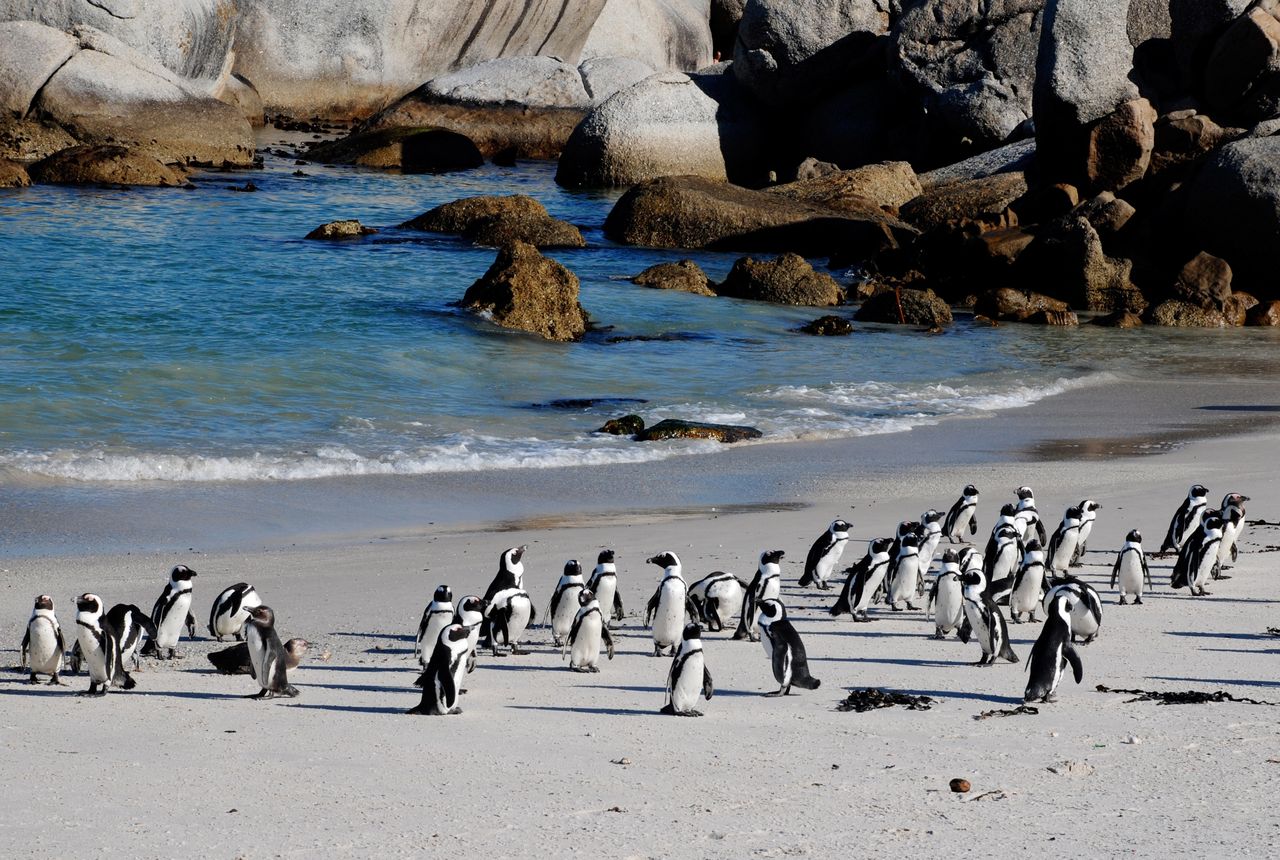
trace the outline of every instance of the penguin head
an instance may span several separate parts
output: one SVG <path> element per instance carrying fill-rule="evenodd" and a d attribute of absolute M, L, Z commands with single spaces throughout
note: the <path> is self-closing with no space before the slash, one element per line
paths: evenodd
<path fill-rule="evenodd" d="M 1016 493 L 1020 501 L 1021 500 L 1034 499 L 1034 491 L 1028 486 L 1023 486 L 1016 489 Z"/>
<path fill-rule="evenodd" d="M 1140 530 L 1136 529 L 1130 530 L 1126 537 L 1126 541 L 1140 544 L 1142 541 L 1142 536 Z"/>
<path fill-rule="evenodd" d="M 761 553 L 759 563 L 761 567 L 768 564 L 778 564 L 785 555 L 784 550 L 766 550 Z"/>
<path fill-rule="evenodd" d="M 963 495 L 968 496 L 976 496 L 981 495 L 977 489 L 973 484 L 967 484 L 963 491 Z"/>
<path fill-rule="evenodd" d="M 1083 511 L 1081 512 L 1095 512 L 1101 508 L 1102 506 L 1094 500 L 1088 499 L 1081 501 L 1078 507 Z"/>
<path fill-rule="evenodd" d="M 840 518 L 838 518 L 829 525 L 829 532 L 835 535 L 842 533 L 846 535 L 851 528 L 851 524 Z"/>
<path fill-rule="evenodd" d="M 762 601 L 759 605 L 759 617 L 760 623 L 766 625 L 786 618 L 786 611 L 784 606 L 780 600 L 772 598 Z"/>
<path fill-rule="evenodd" d="M 306 654 L 312 645 L 309 641 L 299 638 L 293 638 L 285 642 L 283 646 L 287 652 L 298 658 L 300 658 Z"/>
<path fill-rule="evenodd" d="M 1251 498 L 1235 492 L 1233 492 L 1226 495 L 1223 499 L 1221 507 L 1225 510 L 1230 507 L 1240 506 Z"/>
<path fill-rule="evenodd" d="M 173 582 L 188 581 L 197 576 L 197 572 L 185 565 L 179 564 L 172 569 L 170 575 L 170 580 Z"/>
<path fill-rule="evenodd" d="M 447 637 L 449 642 L 455 643 L 469 639 L 470 631 L 466 626 L 455 624 L 449 626 L 443 635 Z"/>
<path fill-rule="evenodd" d="M 959 565 L 959 557 L 957 552 L 952 549 L 948 549 L 943 553 L 942 560 L 942 564 L 945 566 L 950 564 Z"/>
<path fill-rule="evenodd" d="M 1188 496 L 1192 499 L 1207 497 L 1208 489 L 1202 485 L 1196 484 L 1190 488 Z"/>
<path fill-rule="evenodd" d="M 483 615 L 484 611 L 484 602 L 482 598 L 476 595 L 467 595 L 458 603 L 455 612 L 460 615 L 467 612 L 473 612 Z"/>
<path fill-rule="evenodd" d="M 578 600 L 580 606 L 586 606 L 596 599 L 595 594 L 590 589 L 584 588 L 579 591 Z"/>
<path fill-rule="evenodd" d="M 54 602 L 52 596 L 42 594 L 35 597 L 34 608 L 36 610 L 48 610 L 52 611 L 54 608 Z"/>
<path fill-rule="evenodd" d="M 922 524 L 939 523 L 943 518 L 943 514 L 936 510 L 931 509 L 922 514 L 920 522 Z"/>
<path fill-rule="evenodd" d="M 691 621 L 685 624 L 682 635 L 682 640 L 700 640 L 702 629 L 697 622 Z"/>
<path fill-rule="evenodd" d="M 1074 519 L 1079 520 L 1082 516 L 1082 509 L 1078 506 L 1071 506 L 1065 511 L 1064 520 Z"/>
<path fill-rule="evenodd" d="M 527 545 L 522 545 L 516 547 L 510 548 L 504 552 L 500 560 L 501 569 L 510 569 L 521 563 L 522 558 L 527 549 Z"/>
<path fill-rule="evenodd" d="M 918 548 L 920 541 L 919 537 L 915 533 L 910 533 L 905 535 L 901 538 L 900 543 L 903 548 Z"/>
<path fill-rule="evenodd" d="M 89 593 L 85 593 L 76 599 L 77 611 L 89 613 L 100 614 L 103 606 L 101 598 L 95 594 Z"/>
<path fill-rule="evenodd" d="M 981 571 L 974 569 L 970 569 L 961 573 L 959 579 L 962 584 L 968 586 L 978 586 L 984 583 L 985 578 Z"/>
<path fill-rule="evenodd" d="M 1024 545 L 1024 554 L 1029 554 L 1035 552 L 1039 552 L 1043 549 L 1037 538 L 1033 538 Z"/>
<path fill-rule="evenodd" d="M 563 576 L 581 576 L 581 564 L 575 559 L 570 559 L 565 563 L 563 571 Z"/>
<path fill-rule="evenodd" d="M 615 560 L 615 551 L 612 549 L 605 549 L 599 553 L 597 561 L 600 564 L 613 563 Z"/>
<path fill-rule="evenodd" d="M 679 567 L 681 563 L 675 553 L 669 551 L 665 551 L 646 560 L 647 562 L 664 568 Z"/>
<path fill-rule="evenodd" d="M 1052 601 L 1050 608 L 1050 612 L 1065 618 L 1070 614 L 1080 599 L 1080 595 L 1070 588 L 1059 591 Z"/>
<path fill-rule="evenodd" d="M 262 605 L 249 610 L 249 621 L 262 630 L 271 629 L 274 625 L 274 611 L 266 605 Z"/>
<path fill-rule="evenodd" d="M 876 538 L 871 541 L 869 546 L 872 554 L 887 553 L 892 546 L 893 540 L 889 538 Z"/>
<path fill-rule="evenodd" d="M 918 523 L 911 521 L 901 521 L 898 525 L 896 531 L 896 536 L 899 540 L 904 536 L 908 534 L 913 533 L 918 524 Z"/>
<path fill-rule="evenodd" d="M 452 603 L 452 593 L 450 587 L 447 585 L 439 585 L 434 593 L 434 601 L 440 603 Z"/>
<path fill-rule="evenodd" d="M 1215 530 L 1219 530 L 1223 527 L 1224 523 L 1223 519 L 1216 513 L 1210 513 L 1205 516 L 1202 522 L 1202 528 L 1206 533 Z"/>
<path fill-rule="evenodd" d="M 1016 515 L 1017 511 L 1017 506 L 1013 503 L 1005 503 L 1001 509 L 1001 515 L 1007 517 L 1012 517 Z"/>

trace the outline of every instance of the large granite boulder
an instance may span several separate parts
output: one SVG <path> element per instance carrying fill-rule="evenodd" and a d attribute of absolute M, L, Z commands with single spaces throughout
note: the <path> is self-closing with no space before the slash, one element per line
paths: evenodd
<path fill-rule="evenodd" d="M 347 164 L 373 168 L 394 169 L 410 174 L 441 173 L 472 169 L 484 165 L 484 158 L 477 146 L 467 137 L 452 130 L 436 127 L 394 127 L 372 130 L 358 130 L 341 139 L 324 143 L 311 149 L 308 154 L 309 159 L 326 163 Z"/>
<path fill-rule="evenodd" d="M 1223 115 L 1247 124 L 1272 118 L 1280 114 L 1280 2 L 1276 0 L 1256 0 L 1243 15 L 1230 24 L 1218 39 L 1207 60 L 1203 80 L 1204 94 L 1210 105 Z"/>
<path fill-rule="evenodd" d="M 708 65 L 713 59 L 713 47 L 707 0 L 607 0 L 582 48 L 581 59 L 588 60 L 610 57 L 627 58 L 640 61 L 656 70 L 692 71 Z"/>
<path fill-rule="evenodd" d="M 1128 310 L 1139 314 L 1148 306 L 1142 291 L 1132 282 L 1133 262 L 1128 259 L 1108 256 L 1104 251 L 1101 238 L 1088 219 L 1080 216 L 1069 216 L 1040 229 L 1032 244 L 1020 255 L 1014 270 L 1015 275 L 1045 294 L 1064 300 L 1073 307 L 1093 311 Z"/>
<path fill-rule="evenodd" d="M 602 57 L 586 60 L 577 67 L 591 106 L 599 105 L 616 93 L 636 84 L 655 73 L 654 69 L 644 62 L 626 57 Z"/>
<path fill-rule="evenodd" d="M 1235 20 L 1245 12 L 1252 0 L 1168 0 L 1168 8 L 1171 20 L 1171 41 L 1176 64 L 1183 71 L 1182 82 L 1187 89 L 1199 86 L 1209 57 L 1219 38 Z"/>
<path fill-rule="evenodd" d="M 936 328 L 953 323 L 953 318 L 949 305 L 930 289 L 891 288 L 879 291 L 866 300 L 856 313 L 854 319 L 858 321 L 921 326 Z"/>
<path fill-rule="evenodd" d="M 661 176 L 690 175 L 751 185 L 762 184 L 766 172 L 763 142 L 766 136 L 758 111 L 744 98 L 733 76 L 667 73 L 655 75 L 618 92 L 590 112 L 568 139 L 559 163 L 556 181 L 568 187 L 628 186 Z"/>
<path fill-rule="evenodd" d="M 840 89 L 861 65 L 878 62 L 877 41 L 890 30 L 889 3 L 884 0 L 747 0 L 739 26 L 732 72 L 752 93 L 772 106 L 789 109 L 817 101 L 821 96 Z"/>
<path fill-rule="evenodd" d="M 1097 191 L 1116 191 L 1124 188 L 1140 179 L 1145 175 L 1150 164 L 1155 144 L 1155 128 L 1156 112 L 1150 102 L 1143 97 L 1125 103 L 1089 128 L 1085 167 L 1085 178 L 1089 187 Z"/>
<path fill-rule="evenodd" d="M 897 161 L 872 164 L 845 171 L 839 171 L 768 188 L 767 192 L 789 198 L 838 209 L 850 206 L 857 211 L 865 211 L 867 202 L 885 209 L 894 211 L 923 192 L 914 170 L 908 162 Z"/>
<path fill-rule="evenodd" d="M 926 188 L 959 180 L 981 179 L 1004 173 L 1026 173 L 1034 167 L 1036 146 L 1033 138 L 1013 143 L 969 157 L 958 162 L 931 170 L 919 175 L 920 184 Z"/>
<path fill-rule="evenodd" d="M 182 173 L 161 162 L 148 153 L 115 145 L 74 146 L 61 151 L 35 164 L 28 171 L 33 182 L 44 184 L 156 186 L 161 187 L 180 187 L 187 183 Z"/>
<path fill-rule="evenodd" d="M 746 0 L 711 0 L 710 15 L 710 23 L 712 34 L 713 50 L 722 57 L 731 57 L 734 52 L 739 25 L 746 5 Z"/>
<path fill-rule="evenodd" d="M 33 21 L 0 22 L 0 111 L 14 118 L 25 117 L 39 91 L 58 69 L 80 49 L 79 41 L 72 35 Z"/>
<path fill-rule="evenodd" d="M 1015 225 L 1017 217 L 1010 212 L 1011 205 L 1028 192 L 1026 176 L 1019 171 L 993 174 L 985 177 L 934 184 L 925 187 L 922 194 L 903 205 L 900 210 L 901 218 L 926 232 L 942 229 L 955 230 L 974 225 L 985 231 Z"/>
<path fill-rule="evenodd" d="M 741 258 L 735 264 L 725 280 L 716 290 L 720 296 L 802 306 L 832 306 L 842 303 L 845 292 L 831 276 L 815 271 L 808 261 L 794 253 L 788 253 L 772 260 L 760 260 L 750 257 Z"/>
<path fill-rule="evenodd" d="M 460 305 L 481 315 L 500 326 L 529 332 L 553 341 L 572 341 L 580 339 L 585 332 L 588 316 L 578 302 L 578 278 L 558 262 L 545 257 L 532 245 L 518 242 L 511 246 L 502 248 L 490 269 L 466 291 Z"/>
<path fill-rule="evenodd" d="M 635 186 L 619 200 L 605 221 L 606 235 L 621 243 L 666 248 L 711 248 L 792 251 L 819 257 L 839 252 L 851 259 L 866 259 L 909 240 L 916 231 L 868 202 L 860 212 L 848 207 L 838 210 L 701 178 L 685 176 L 660 178 Z"/>
<path fill-rule="evenodd" d="M 678 261 L 657 264 L 646 269 L 630 279 L 631 283 L 651 288 L 671 290 L 706 296 L 717 296 L 713 283 L 697 263 L 692 260 L 686 259 Z"/>
<path fill-rule="evenodd" d="M 504 197 L 491 196 L 466 198 L 441 205 L 401 225 L 407 229 L 459 234 L 481 245 L 501 247 L 521 242 L 540 248 L 584 247 L 586 243 L 577 226 L 552 218 L 540 202 L 524 194 Z"/>

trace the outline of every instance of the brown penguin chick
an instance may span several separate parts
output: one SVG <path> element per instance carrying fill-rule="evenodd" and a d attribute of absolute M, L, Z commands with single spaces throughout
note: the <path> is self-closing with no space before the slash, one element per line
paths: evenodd
<path fill-rule="evenodd" d="M 228 648 L 212 652 L 207 655 L 209 661 L 219 673 L 232 675 L 243 674 L 250 674 L 250 665 L 248 647 L 246 643 L 242 642 Z M 300 638 L 293 638 L 284 643 L 286 670 L 295 670 L 308 650 L 312 643 Z"/>

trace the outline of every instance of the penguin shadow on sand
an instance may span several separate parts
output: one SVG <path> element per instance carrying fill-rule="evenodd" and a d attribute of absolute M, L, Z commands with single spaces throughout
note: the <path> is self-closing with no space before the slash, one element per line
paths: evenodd
<path fill-rule="evenodd" d="M 1146 676 L 1148 680 L 1176 682 L 1185 682 L 1212 685 L 1256 687 L 1265 688 L 1275 688 L 1280 687 L 1280 681 L 1274 680 L 1221 679 L 1213 678 L 1202 678 L 1171 676 Z"/>
<path fill-rule="evenodd" d="M 1181 637 L 1221 639 L 1244 641 L 1263 641 L 1276 642 L 1277 638 L 1268 634 L 1254 633 L 1236 633 L 1209 631 L 1170 631 L 1164 631 L 1165 635 Z"/>
<path fill-rule="evenodd" d="M 357 713 L 383 715 L 404 715 L 412 704 L 412 699 L 416 699 L 419 694 L 406 698 L 406 706 L 402 707 L 339 705 L 314 704 L 297 702 L 281 703 L 282 707 L 345 713 Z"/>
<path fill-rule="evenodd" d="M 415 643 L 416 637 L 412 635 L 408 635 L 381 633 L 368 633 L 335 631 L 328 634 L 334 636 L 378 640 L 384 642 L 402 642 Z M 362 651 L 366 654 L 394 656 L 405 655 L 411 655 L 415 652 L 412 647 L 408 648 L 386 647 L 375 645 Z"/>
<path fill-rule="evenodd" d="M 592 707 L 550 706 L 528 705 L 508 705 L 507 707 L 512 709 L 605 716 L 643 716 L 659 718 L 663 718 L 658 709 L 639 709 Z"/>
<path fill-rule="evenodd" d="M 580 686 L 585 689 L 613 690 L 627 692 L 640 693 L 657 696 L 664 695 L 667 691 L 665 687 L 653 686 L 603 685 L 593 685 L 585 684 Z M 714 692 L 715 697 L 743 697 L 758 698 L 762 696 L 765 691 L 728 690 L 716 688 Z"/>
<path fill-rule="evenodd" d="M 926 696 L 936 699 L 944 700 L 949 699 L 958 699 L 988 702 L 996 704 L 1019 705 L 1024 704 L 1024 699 L 1020 696 L 1004 696 L 988 693 L 959 690 L 935 690 L 913 689 L 894 690 L 912 696 Z M 848 693 L 862 688 L 847 688 Z"/>

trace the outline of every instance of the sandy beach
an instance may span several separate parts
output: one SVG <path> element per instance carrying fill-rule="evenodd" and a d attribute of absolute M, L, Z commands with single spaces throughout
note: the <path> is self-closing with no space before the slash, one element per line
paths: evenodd
<path fill-rule="evenodd" d="M 1062 852 L 1089 855 L 1270 855 L 1280 839 L 1280 819 L 1265 798 L 1277 777 L 1277 721 L 1270 707 L 1235 703 L 1168 706 L 1095 691 L 1095 687 L 1215 691 L 1280 702 L 1273 670 L 1271 553 L 1280 541 L 1277 527 L 1250 526 L 1236 567 L 1202 600 L 1168 589 L 1172 558 L 1151 562 L 1155 588 L 1141 607 L 1119 607 L 1107 583 L 1115 551 L 1135 526 L 1154 550 L 1189 483 L 1205 483 L 1214 502 L 1231 489 L 1250 495 L 1249 519 L 1277 520 L 1276 432 L 1264 429 L 1266 386 L 1241 384 L 1201 403 L 1256 408 L 1188 411 L 1182 440 L 1140 456 L 1101 447 L 1032 462 L 1054 438 L 1092 439 L 1071 426 L 1090 419 L 1077 405 L 1122 396 L 1120 386 L 1049 399 L 1036 408 L 889 437 L 750 449 L 685 462 L 689 473 L 746 469 L 754 460 L 764 476 L 785 473 L 765 460 L 808 461 L 808 493 L 779 481 L 777 503 L 733 507 L 734 498 L 605 516 L 556 500 L 544 521 L 509 512 L 480 524 L 452 523 L 304 542 L 255 539 L 211 551 L 191 531 L 173 536 L 191 550 L 149 549 L 6 556 L 0 616 L 10 666 L 35 592 L 54 594 L 64 629 L 74 627 L 74 596 L 86 590 L 149 608 L 173 563 L 197 569 L 195 612 L 202 626 L 216 591 L 238 580 L 251 581 L 276 613 L 283 636 L 306 636 L 330 659 L 309 659 L 290 678 L 302 692 L 294 701 L 246 702 L 253 680 L 213 674 L 203 656 L 215 647 L 203 630 L 176 663 L 144 662 L 136 690 L 96 700 L 75 697 L 87 678 L 67 675 L 68 688 L 28 687 L 16 670 L 0 684 L 6 750 L 0 774 L 13 791 L 0 816 L 0 833 L 27 856 L 215 857 L 472 855 L 505 856 L 738 857 Z M 950 503 L 968 480 L 982 489 L 981 540 L 1013 487 L 1029 482 L 1051 528 L 1067 505 L 1089 496 L 1103 503 L 1082 576 L 1101 590 L 1106 605 L 1100 637 L 1083 651 L 1085 683 L 1064 682 L 1059 702 L 1030 715 L 974 719 L 1021 702 L 1028 653 L 1040 624 L 1010 627 L 1020 664 L 974 669 L 978 645 L 932 640 L 923 612 L 878 613 L 872 625 L 827 616 L 835 595 L 796 587 L 807 546 L 835 514 L 855 525 L 846 564 L 898 521 Z M 544 627 L 532 632 L 528 657 L 480 658 L 458 718 L 405 717 L 417 701 L 411 634 L 436 584 L 482 594 L 505 547 L 528 543 L 526 585 L 541 613 L 565 559 L 592 560 L 602 546 L 616 548 L 627 617 L 618 630 L 618 655 L 595 676 L 570 673 Z M 700 721 L 659 716 L 670 659 L 655 659 L 640 616 L 661 572 L 642 560 L 666 548 L 681 555 L 689 581 L 718 569 L 751 577 L 757 552 L 785 549 L 783 598 L 806 644 L 821 689 L 774 700 L 761 695 L 775 687 L 762 646 L 708 633 L 703 641 L 717 693 Z M 869 685 L 936 698 L 931 710 L 836 711 L 848 690 Z M 945 457 L 865 471 L 879 451 L 922 451 L 949 439 Z M 563 476 L 537 471 L 518 476 L 531 493 L 554 493 Z M 1135 429 L 1114 421 L 1092 437 L 1132 440 Z M 1255 416 L 1250 433 L 1240 424 L 1213 427 L 1243 413 Z M 947 788 L 959 776 L 973 785 L 963 796 Z M 975 441 L 998 438 L 1002 457 Z M 1176 420 L 1143 431 L 1174 433 Z M 226 519 L 254 515 L 249 503 Z"/>

